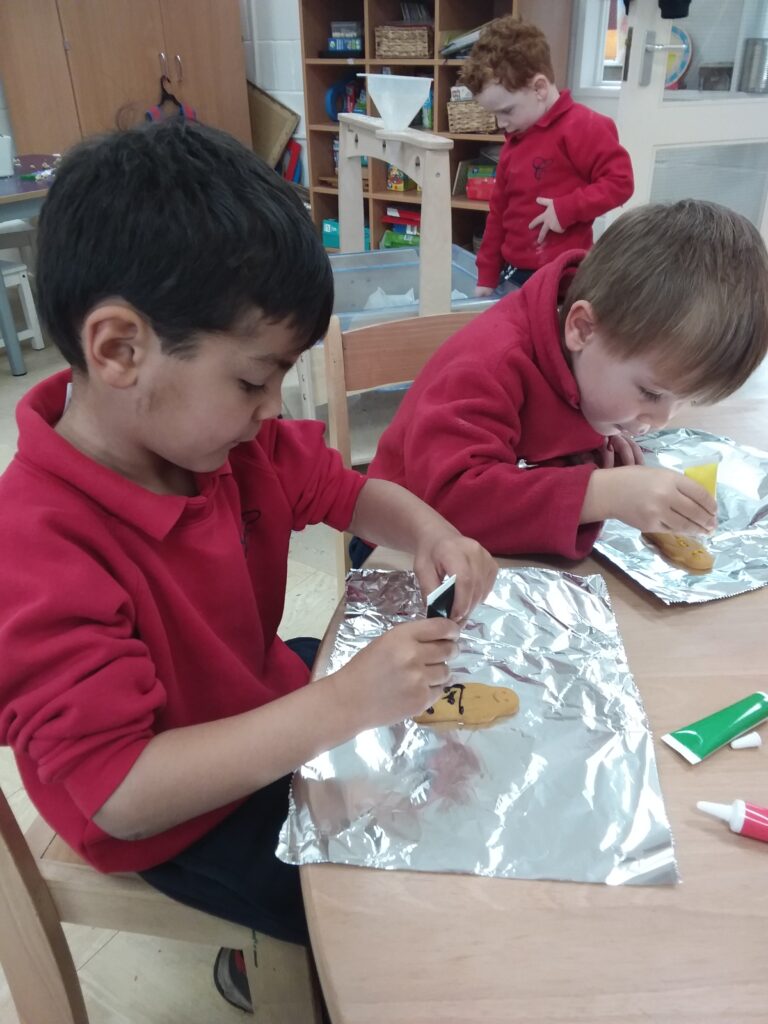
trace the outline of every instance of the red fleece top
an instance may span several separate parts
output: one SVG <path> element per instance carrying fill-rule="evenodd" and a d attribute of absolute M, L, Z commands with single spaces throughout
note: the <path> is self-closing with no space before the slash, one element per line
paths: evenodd
<path fill-rule="evenodd" d="M 168 859 L 201 837 L 238 805 L 230 804 L 149 838 L 123 842 L 104 833 L 91 819 L 125 777 L 154 733 L 244 713 L 306 684 L 307 667 L 275 634 L 283 612 L 290 532 L 323 520 L 339 530 L 348 527 L 364 478 L 343 468 L 339 455 L 324 445 L 322 423 L 267 421 L 254 441 L 236 447 L 221 470 L 198 475 L 198 497 L 156 495 L 85 457 L 52 429 L 63 411 L 68 370 L 34 387 L 18 405 L 19 451 L 0 481 L 0 651 L 0 743 L 12 746 L 27 793 L 46 821 L 83 857 L 102 871 L 142 870 Z"/>
<path fill-rule="evenodd" d="M 437 510 L 464 534 L 476 539 L 495 554 L 556 553 L 571 558 L 583 558 L 591 549 L 602 524 L 578 525 L 587 485 L 596 463 L 572 459 L 602 446 L 604 438 L 592 429 L 579 410 L 579 391 L 562 350 L 556 304 L 584 254 L 571 251 L 535 275 L 522 288 L 499 301 L 445 342 L 421 371 L 381 439 L 368 475 L 400 483 Z"/>
<path fill-rule="evenodd" d="M 568 250 L 589 248 L 592 243 L 592 224 L 596 217 L 626 202 L 635 190 L 630 156 L 619 143 L 615 124 L 611 119 L 573 101 L 566 89 L 546 114 L 528 130 L 508 135 L 502 149 L 481 248 L 477 257 L 478 285 L 496 288 L 504 264 L 534 271 Z M 532 229 L 527 226 L 546 209 L 536 202 L 537 197 L 552 198 L 559 223 L 565 229 L 562 235 L 549 230 L 541 246 L 536 243 L 541 226 Z"/>

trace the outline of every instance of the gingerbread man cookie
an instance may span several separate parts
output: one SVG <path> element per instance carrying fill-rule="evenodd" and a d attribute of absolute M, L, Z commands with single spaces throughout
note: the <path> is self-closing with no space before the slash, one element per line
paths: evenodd
<path fill-rule="evenodd" d="M 694 537 L 679 534 L 660 532 L 642 533 L 645 539 L 658 548 L 665 557 L 690 571 L 709 572 L 713 568 L 714 559 L 711 553 Z"/>
<path fill-rule="evenodd" d="M 519 698 L 515 692 L 506 688 L 474 682 L 464 684 L 456 683 L 444 688 L 444 693 L 435 704 L 413 719 L 416 723 L 427 725 L 448 722 L 458 722 L 468 725 L 488 724 L 498 718 L 515 714 L 519 708 Z"/>

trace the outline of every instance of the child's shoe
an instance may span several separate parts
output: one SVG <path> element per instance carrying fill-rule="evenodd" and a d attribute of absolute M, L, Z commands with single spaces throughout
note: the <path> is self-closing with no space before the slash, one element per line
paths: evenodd
<path fill-rule="evenodd" d="M 245 967 L 243 951 L 225 948 L 221 948 L 216 958 L 213 974 L 215 986 L 222 997 L 230 1004 L 248 1013 L 254 1013 Z"/>

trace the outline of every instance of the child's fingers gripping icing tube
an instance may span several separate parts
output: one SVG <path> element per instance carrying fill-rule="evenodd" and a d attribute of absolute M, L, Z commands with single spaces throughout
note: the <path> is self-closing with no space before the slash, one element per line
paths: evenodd
<path fill-rule="evenodd" d="M 709 572 L 713 568 L 714 558 L 707 548 L 697 539 L 679 534 L 657 532 L 642 535 L 656 546 L 670 560 L 692 571 Z M 688 466 L 684 471 L 685 476 L 704 487 L 712 497 L 716 497 L 717 476 L 718 462 Z"/>

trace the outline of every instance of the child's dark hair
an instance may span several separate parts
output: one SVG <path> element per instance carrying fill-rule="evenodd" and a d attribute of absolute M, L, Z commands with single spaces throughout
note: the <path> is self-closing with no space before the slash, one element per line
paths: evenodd
<path fill-rule="evenodd" d="M 79 337 L 83 321 L 93 307 L 106 298 L 121 297 L 148 320 L 168 354 L 193 354 L 198 332 L 225 332 L 256 307 L 269 322 L 290 321 L 300 346 L 307 347 L 325 334 L 333 305 L 333 274 L 317 233 L 296 192 L 265 163 L 230 136 L 210 127 L 175 119 L 85 141 L 73 149 L 62 162 L 42 210 L 39 222 L 37 284 L 40 313 L 47 331 L 70 364 L 81 370 L 87 369 Z"/>

